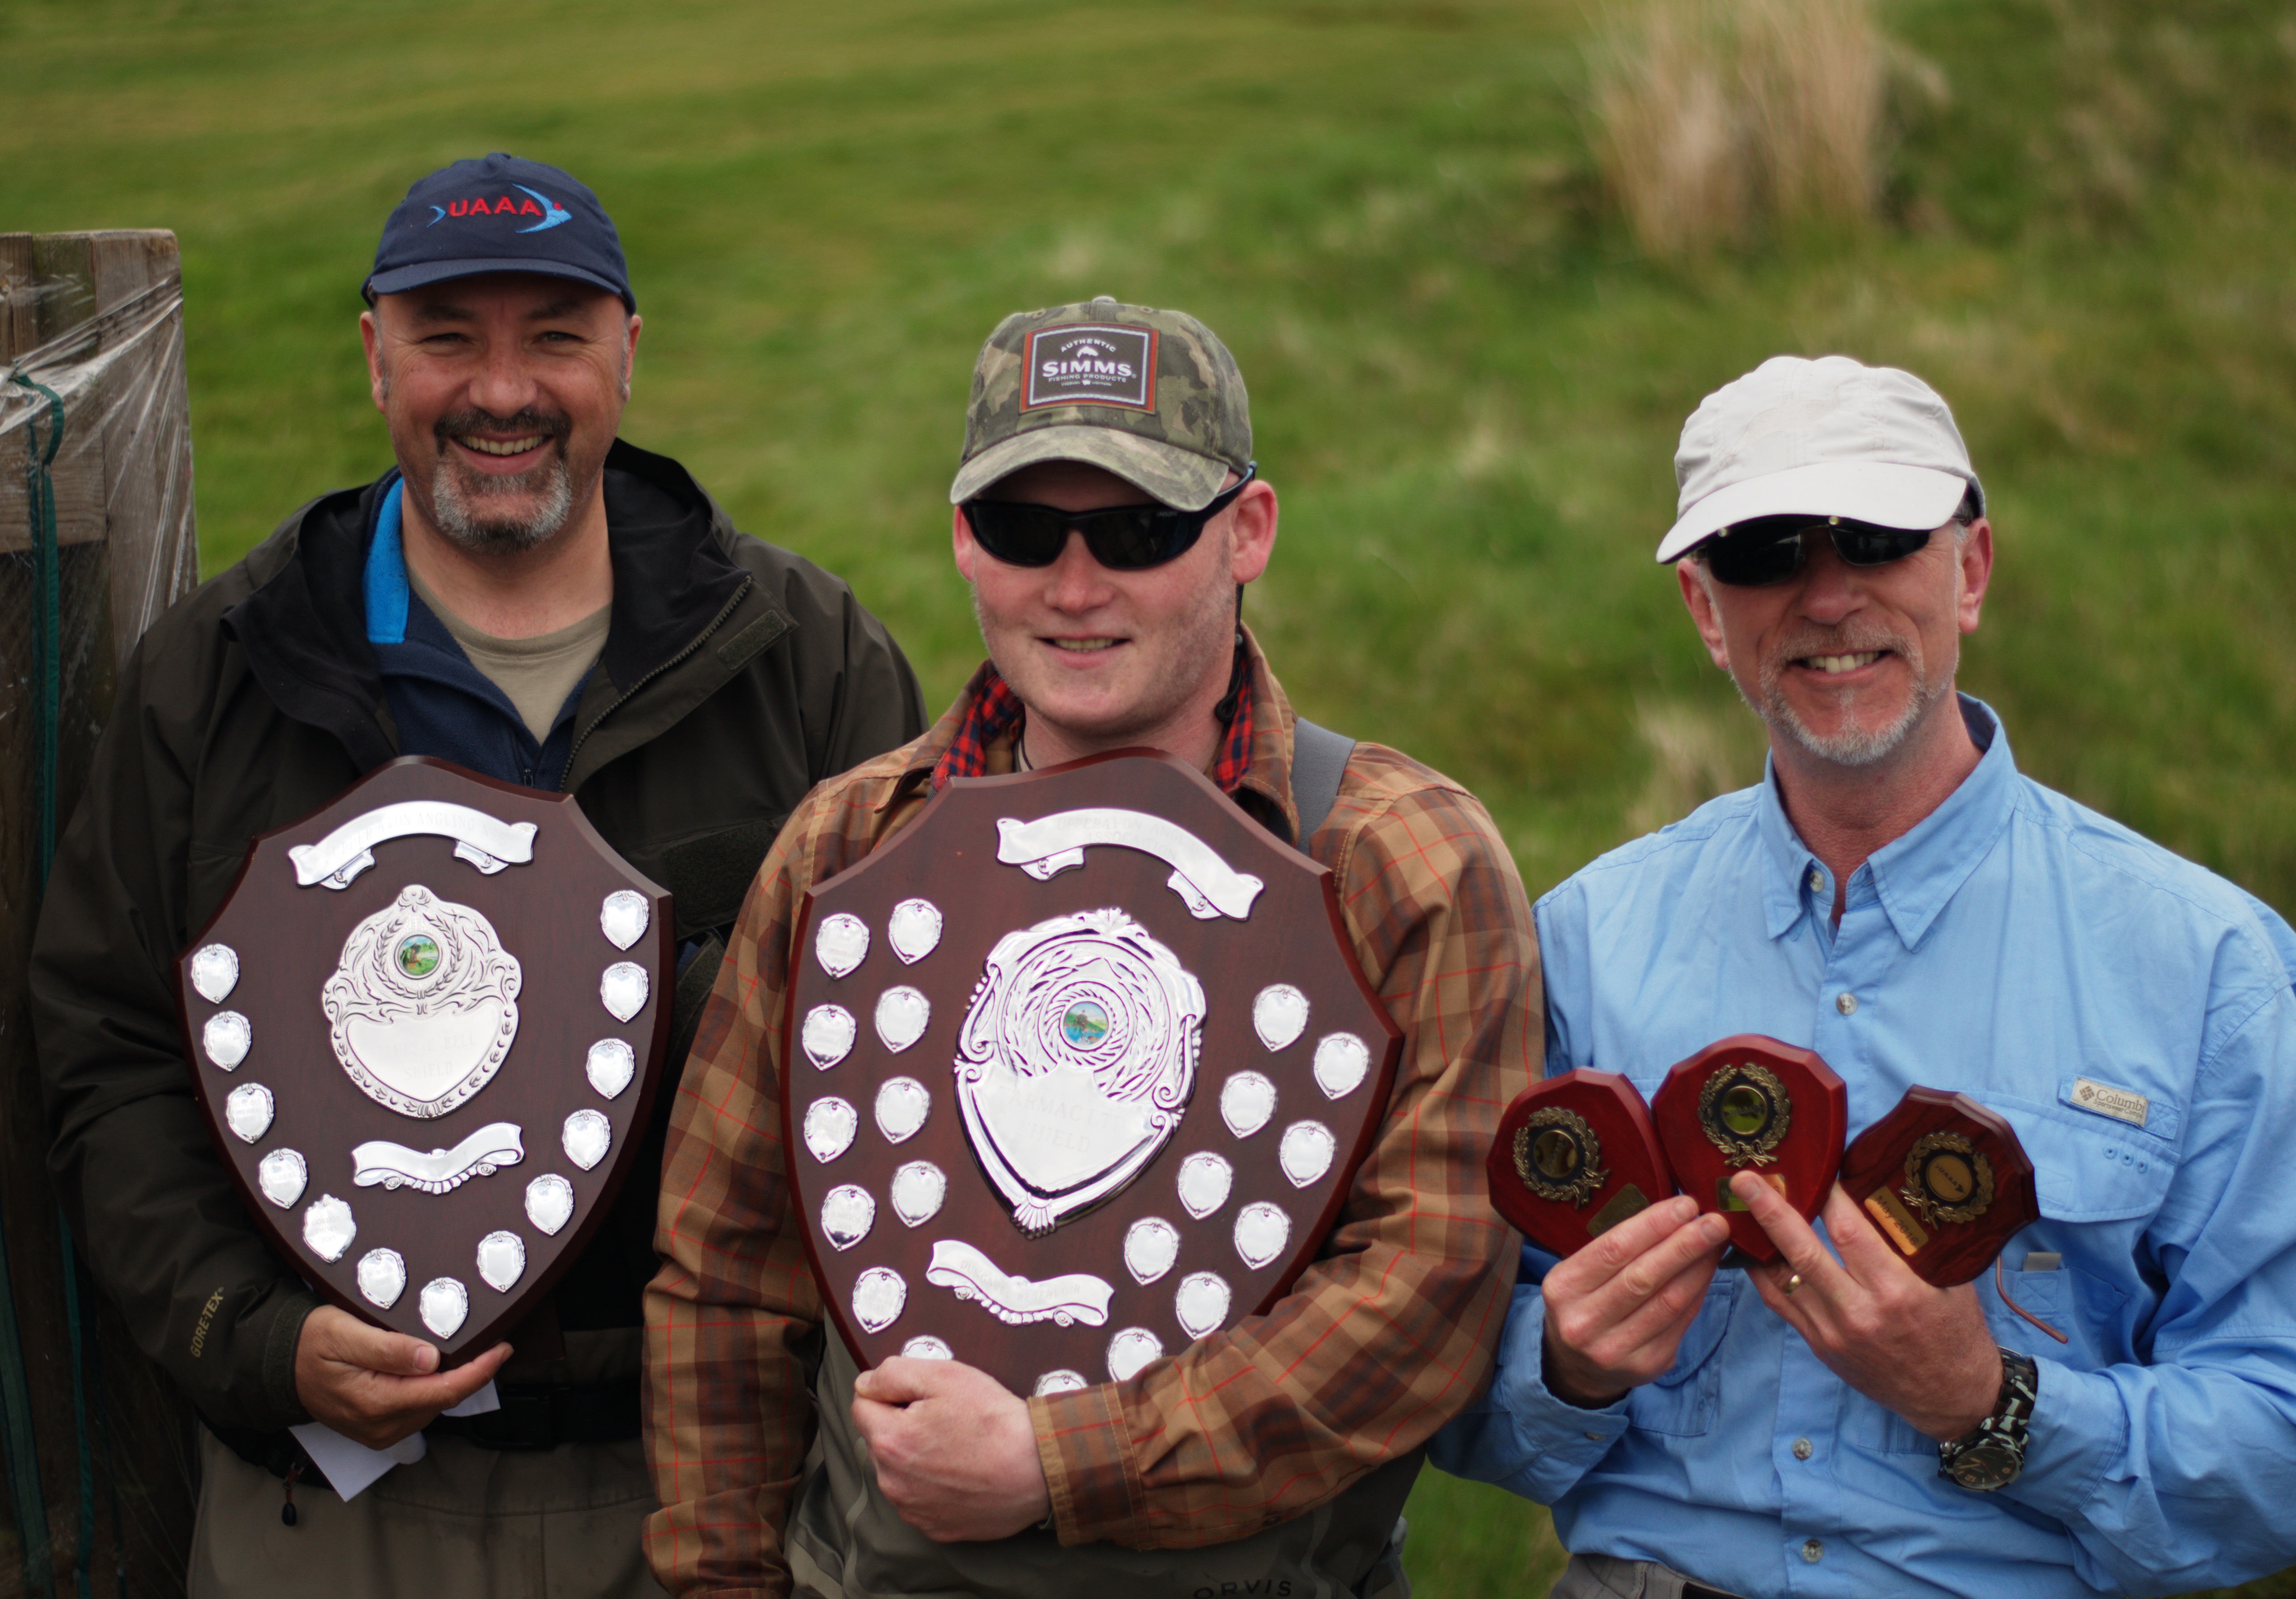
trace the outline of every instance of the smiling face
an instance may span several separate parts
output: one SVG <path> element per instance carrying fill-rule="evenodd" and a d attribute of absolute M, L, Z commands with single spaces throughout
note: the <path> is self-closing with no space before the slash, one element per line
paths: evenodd
<path fill-rule="evenodd" d="M 458 547 L 479 555 L 520 553 L 541 545 L 590 511 L 598 495 L 603 461 L 618 429 L 641 321 L 613 293 L 539 274 L 498 274 L 456 279 L 381 298 L 361 321 L 375 403 L 386 416 L 412 512 Z"/>
<path fill-rule="evenodd" d="M 1253 581 L 1266 567 L 1275 535 L 1276 496 L 1257 480 L 1208 525 L 1190 550 L 1161 566 L 1122 572 L 1102 566 L 1073 529 L 1057 560 L 1044 568 L 1021 567 L 996 560 L 976 543 L 961 510 L 953 517 L 955 563 L 972 586 L 976 615 L 991 660 L 1029 710 L 1029 758 L 1039 767 L 1092 752 L 1140 743 L 1163 749 L 1195 764 L 1208 764 L 1220 733 L 1212 712 L 1226 689 L 1231 669 L 1237 586 Z M 1050 462 L 1026 468 L 999 481 L 983 496 L 1083 511 L 1147 501 L 1142 491 L 1111 473 L 1080 463 Z"/>
<path fill-rule="evenodd" d="M 1923 745 L 1922 734 L 1955 709 L 1951 695 L 1961 635 L 1975 631 L 1991 564 L 1990 527 L 1981 518 L 1964 534 L 1949 522 L 1922 549 L 1901 560 L 1872 568 L 1850 566 L 1821 540 L 1795 577 L 1772 586 L 1736 587 L 1718 582 L 1691 558 L 1677 567 L 1683 595 L 1714 660 L 1731 674 L 1741 693 L 1770 726 L 1773 748 L 1784 760 L 1850 770 L 1875 768 Z"/>

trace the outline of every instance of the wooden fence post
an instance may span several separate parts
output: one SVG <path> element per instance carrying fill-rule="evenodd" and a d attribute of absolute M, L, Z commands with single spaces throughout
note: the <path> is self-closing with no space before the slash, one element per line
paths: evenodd
<path fill-rule="evenodd" d="M 20 1447 L 0 1449 L 10 1490 L 0 1496 L 0 1593 L 73 1594 L 85 1576 L 94 1595 L 181 1595 L 195 1484 L 188 1413 L 158 1369 L 141 1356 L 115 1310 L 69 1268 L 58 1208 L 46 1176 L 45 1125 L 28 1014 L 28 958 L 49 852 L 86 783 L 97 734 L 111 712 L 118 669 L 145 627 L 193 583 L 196 562 L 178 256 L 173 234 L 155 230 L 53 234 L 0 234 L 0 1224 L 24 1382 L 0 1369 L 0 1397 Z M 23 1472 L 22 1442 L 36 1452 L 37 1473 Z"/>

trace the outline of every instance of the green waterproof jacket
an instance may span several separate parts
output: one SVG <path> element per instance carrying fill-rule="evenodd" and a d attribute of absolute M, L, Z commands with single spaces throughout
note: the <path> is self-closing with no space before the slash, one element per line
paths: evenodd
<path fill-rule="evenodd" d="M 36 936 L 31 988 L 55 1187 L 90 1267 L 135 1335 L 212 1425 L 238 1444 L 308 1419 L 293 1387 L 294 1354 L 303 1319 L 320 1301 L 258 1233 L 219 1160 L 195 1096 L 176 1011 L 173 963 L 227 894 L 252 839 L 308 813 L 400 751 L 365 627 L 363 565 L 378 485 L 324 496 L 299 510 L 249 556 L 175 605 L 144 637 L 125 670 L 84 796 L 61 842 Z M 669 1071 L 676 1072 L 749 882 L 784 818 L 811 785 L 917 734 L 924 724 L 915 677 L 888 633 L 840 580 L 800 557 L 742 534 L 676 462 L 617 442 L 604 472 L 615 594 L 608 638 L 581 699 L 563 785 L 611 846 L 674 895 L 677 939 L 701 946 L 679 980 Z M 649 1275 L 661 1140 L 655 1128 L 610 1218 L 554 1292 L 561 1323 L 570 1330 L 640 1324 L 640 1292 Z"/>

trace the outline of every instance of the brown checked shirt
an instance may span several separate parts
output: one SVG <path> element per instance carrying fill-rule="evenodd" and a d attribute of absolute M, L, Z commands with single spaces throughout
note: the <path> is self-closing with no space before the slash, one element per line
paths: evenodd
<path fill-rule="evenodd" d="M 1415 1448 L 1484 1387 L 1513 1280 L 1514 1238 L 1488 1205 L 1483 1162 L 1504 1105 L 1541 1074 L 1543 1015 L 1533 919 L 1513 864 L 1483 806 L 1454 782 L 1388 748 L 1357 743 L 1331 815 L 1308 841 L 1308 853 L 1333 871 L 1357 958 L 1406 1038 L 1384 1122 L 1323 1250 L 1275 1308 L 1152 1363 L 1131 1379 L 1028 1401 L 1061 1541 L 1175 1549 L 1229 1542 L 1324 1505 L 1366 1472 Z M 826 1328 L 788 1192 L 778 1080 L 792 927 L 805 890 L 865 857 L 929 800 L 934 769 L 996 678 L 987 666 L 925 737 L 816 787 L 789 821 L 756 878 L 679 1089 L 665 1159 L 657 1242 L 666 1262 L 647 1292 L 647 1439 L 661 1509 L 647 1523 L 648 1558 L 672 1593 L 784 1592 L 790 1585 L 782 1537 L 816 1424 L 808 1373 Z M 1281 837 L 1293 836 L 1292 710 L 1254 644 L 1250 645 L 1251 744 L 1231 794 Z M 988 770 L 1010 770 L 1011 734 L 988 754 Z"/>

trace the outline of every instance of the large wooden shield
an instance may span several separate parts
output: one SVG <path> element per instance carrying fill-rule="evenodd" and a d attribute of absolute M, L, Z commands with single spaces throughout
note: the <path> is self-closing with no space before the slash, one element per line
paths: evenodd
<path fill-rule="evenodd" d="M 1024 1395 L 1128 1377 L 1151 1360 L 1275 1304 L 1322 1244 L 1384 1111 L 1401 1038 L 1355 963 L 1329 871 L 1274 840 L 1195 770 L 1144 750 L 1099 757 L 1040 773 L 953 783 L 882 848 L 807 895 L 799 924 L 783 1086 L 792 1190 L 829 1312 L 865 1367 L 897 1354 L 964 1360 Z"/>
<path fill-rule="evenodd" d="M 258 839 L 226 904 L 178 961 L 182 1013 L 197 1091 L 225 1160 L 275 1246 L 333 1303 L 373 1324 L 433 1341 L 451 1365 L 493 1345 L 553 1285 L 607 1214 L 648 1118 L 667 1040 L 673 977 L 670 899 L 604 843 L 570 798 L 499 783 L 441 762 L 410 756 L 380 768 L 305 820 Z"/>

